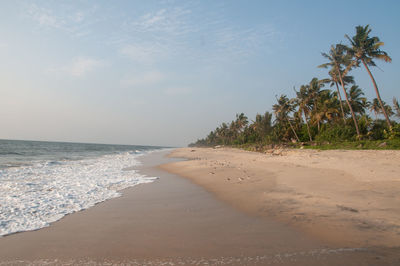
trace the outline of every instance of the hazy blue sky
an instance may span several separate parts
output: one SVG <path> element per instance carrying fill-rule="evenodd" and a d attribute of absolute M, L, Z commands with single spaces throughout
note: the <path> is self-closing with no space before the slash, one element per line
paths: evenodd
<path fill-rule="evenodd" d="M 319 53 L 329 50 L 331 44 L 345 42 L 344 34 L 353 35 L 355 26 L 370 24 L 373 32 L 385 42 L 384 50 L 392 56 L 393 64 L 379 63 L 380 69 L 373 69 L 384 100 L 391 103 L 393 95 L 400 99 L 399 85 L 400 81 L 400 1 L 293 1 L 122 1 L 3 1 L 0 6 L 0 138 L 132 144 L 183 145 L 204 136 L 222 122 L 232 120 L 236 113 L 243 112 L 252 118 L 258 113 L 269 112 L 277 94 L 284 93 L 294 97 L 293 87 L 309 82 L 315 76 L 321 78 L 326 77 L 326 71 L 316 68 L 325 60 Z M 366 71 L 358 70 L 353 72 L 357 82 L 365 91 L 368 98 L 374 97 L 372 86 Z"/>

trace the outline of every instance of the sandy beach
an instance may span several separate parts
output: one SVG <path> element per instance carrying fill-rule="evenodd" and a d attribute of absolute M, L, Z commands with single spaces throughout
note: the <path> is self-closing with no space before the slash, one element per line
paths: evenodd
<path fill-rule="evenodd" d="M 334 181 L 330 170 L 322 170 L 317 167 L 310 169 L 299 159 L 298 165 L 281 161 L 285 156 L 275 156 L 228 149 L 177 149 L 170 156 L 191 159 L 187 160 L 166 158 L 167 152 L 157 152 L 142 158 L 143 165 L 139 171 L 150 176 L 161 177 L 156 182 L 122 190 L 122 197 L 105 201 L 92 208 L 69 215 L 45 228 L 39 230 L 14 234 L 0 238 L 0 265 L 32 265 L 93 264 L 156 265 L 394 265 L 399 262 L 398 235 L 396 224 L 398 203 L 398 195 L 363 196 L 364 200 L 359 203 L 344 199 L 345 194 L 354 190 L 353 183 L 361 182 L 356 175 L 348 184 Z M 392 213 L 378 223 L 380 227 L 357 227 L 359 222 L 366 221 L 369 226 L 376 213 Z M 332 181 L 321 191 L 322 181 L 316 181 L 318 171 L 326 171 L 325 179 Z M 384 188 L 394 193 L 398 184 L 387 175 Z M 328 208 L 327 197 L 332 198 L 339 188 L 348 188 Z M 391 196 L 394 202 L 384 207 L 394 211 L 376 209 Z M 365 214 L 367 201 L 373 201 L 370 213 Z M 286 172 L 292 173 L 300 182 L 292 180 Z M 317 173 L 307 179 L 306 171 Z M 380 191 L 381 187 L 374 185 L 371 190 Z M 323 234 L 335 228 L 334 234 Z M 350 174 L 343 172 L 342 181 Z M 393 172 L 392 179 L 396 178 Z"/>
<path fill-rule="evenodd" d="M 239 209 L 255 216 L 273 218 L 316 237 L 321 240 L 334 245 L 354 247 L 370 247 L 375 246 L 396 247 L 400 246 L 400 151 L 356 151 L 334 150 L 327 151 L 307 150 L 271 150 L 263 154 L 228 148 L 186 148 L 174 151 L 170 156 L 186 158 L 190 160 L 162 166 L 166 170 L 186 177 L 206 188 L 219 198 Z"/>

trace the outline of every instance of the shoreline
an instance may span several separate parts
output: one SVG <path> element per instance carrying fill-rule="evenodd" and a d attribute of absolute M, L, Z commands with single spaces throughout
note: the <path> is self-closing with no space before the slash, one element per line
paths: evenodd
<path fill-rule="evenodd" d="M 160 152 L 141 157 L 143 163 L 138 173 L 161 177 L 151 184 L 143 184 L 122 190 L 122 196 L 98 204 L 91 208 L 71 214 L 43 229 L 15 234 L 0 238 L 0 265 L 30 264 L 35 265 L 47 264 L 56 265 L 63 263 L 76 264 L 116 264 L 121 263 L 135 265 L 160 265 L 171 264 L 183 265 L 201 263 L 224 265 L 265 265 L 278 263 L 282 265 L 320 265 L 321 261 L 326 265 L 364 265 L 378 257 L 386 265 L 391 265 L 392 257 L 387 255 L 393 251 L 386 249 L 366 249 L 362 247 L 330 246 L 285 224 L 270 219 L 255 217 L 239 211 L 217 198 L 211 193 L 186 178 L 165 172 L 158 166 L 186 162 L 181 159 L 165 158 L 166 152 Z"/>
<path fill-rule="evenodd" d="M 44 228 L 70 214 L 91 208 L 101 202 L 121 196 L 120 191 L 126 188 L 145 183 L 153 182 L 154 178 L 146 177 L 137 173 L 134 166 L 139 164 L 138 158 L 142 155 L 153 151 L 149 149 L 131 150 L 139 146 L 118 148 L 111 146 L 106 147 L 81 145 L 66 146 L 62 143 L 55 143 L 51 145 L 27 143 L 23 144 L 8 143 L 0 143 L 1 156 L 0 164 L 0 237 L 26 231 L 32 231 Z M 129 167 L 133 171 L 125 171 Z"/>

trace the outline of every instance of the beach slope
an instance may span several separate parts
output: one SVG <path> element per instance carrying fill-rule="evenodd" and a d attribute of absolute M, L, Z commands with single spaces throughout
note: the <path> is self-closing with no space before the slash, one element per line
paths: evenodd
<path fill-rule="evenodd" d="M 258 153 L 223 147 L 219 148 L 184 148 L 173 151 L 169 156 L 185 158 L 189 160 L 165 165 L 162 168 L 170 172 L 184 176 L 212 192 L 219 198 L 239 209 L 256 216 L 272 218 L 318 238 L 331 245 L 354 247 L 370 247 L 374 246 L 393 247 L 400 246 L 400 151 L 359 151 L 337 150 L 324 151 L 310 150 L 271 150 L 265 153 Z"/>

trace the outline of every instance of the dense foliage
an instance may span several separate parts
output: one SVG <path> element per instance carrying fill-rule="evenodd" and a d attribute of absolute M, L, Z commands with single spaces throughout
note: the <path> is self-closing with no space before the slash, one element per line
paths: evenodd
<path fill-rule="evenodd" d="M 356 34 L 352 37 L 345 35 L 349 42 L 349 46 L 341 44 L 332 45 L 328 52 L 321 55 L 328 61 L 319 67 L 328 69 L 328 78 L 324 79 L 312 78 L 309 84 L 302 85 L 298 90 L 294 98 L 290 98 L 286 95 L 281 95 L 272 107 L 273 113 L 257 114 L 254 121 L 249 122 L 248 118 L 242 113 L 236 115 L 236 119 L 228 123 L 223 123 L 205 137 L 190 145 L 195 146 L 234 145 L 284 143 L 323 143 L 328 146 L 334 143 L 345 143 L 350 147 L 355 147 L 347 143 L 355 142 L 359 143 L 357 147 L 378 147 L 374 141 L 385 140 L 389 143 L 400 144 L 400 124 L 391 118 L 400 118 L 400 108 L 398 100 L 393 97 L 393 108 L 381 99 L 378 87 L 369 67 L 376 66 L 375 60 L 382 60 L 386 62 L 391 62 L 389 55 L 380 49 L 383 44 L 378 37 L 369 37 L 371 30 L 368 26 L 356 26 Z M 365 97 L 362 89 L 356 85 L 354 77 L 349 75 L 354 68 L 363 67 L 369 74 L 377 97 L 370 101 Z M 382 115 L 384 120 L 378 119 Z M 373 144 L 366 144 L 369 140 Z M 368 114 L 374 114 L 373 118 Z"/>

